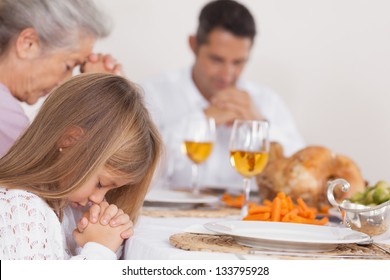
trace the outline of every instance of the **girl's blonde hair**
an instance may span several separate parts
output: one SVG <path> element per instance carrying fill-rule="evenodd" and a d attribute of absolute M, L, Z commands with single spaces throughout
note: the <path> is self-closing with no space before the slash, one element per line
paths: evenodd
<path fill-rule="evenodd" d="M 32 124 L 16 142 L 6 155 L 0 161 L 0 185 L 10 188 L 16 188 L 26 190 L 34 193 L 45 199 L 54 210 L 60 211 L 70 193 L 80 187 L 100 166 L 106 166 L 115 174 L 125 174 L 130 181 L 130 185 L 108 191 L 106 198 L 109 203 L 113 203 L 124 210 L 132 219 L 136 220 L 161 153 L 161 141 L 160 136 L 149 114 L 144 105 L 143 97 L 136 85 L 121 77 L 109 74 L 94 73 L 79 75 L 69 80 L 54 90 L 44 103 Z M 73 127 L 80 127 L 84 132 L 82 136 L 66 153 L 59 153 L 59 142 L 68 129 Z M 70 182 L 65 186 L 60 187 L 59 182 Z"/>

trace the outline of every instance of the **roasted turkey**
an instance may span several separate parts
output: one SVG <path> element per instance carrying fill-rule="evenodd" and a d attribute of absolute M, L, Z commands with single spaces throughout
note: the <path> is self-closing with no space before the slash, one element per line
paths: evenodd
<path fill-rule="evenodd" d="M 327 184 L 328 180 L 339 178 L 343 178 L 349 182 L 351 186 L 350 190 L 346 193 L 336 192 L 335 199 L 342 199 L 351 196 L 353 193 L 363 191 L 365 187 L 366 183 L 357 165 L 350 159 L 344 156 L 335 154 L 330 150 L 324 147 L 316 146 L 309 146 L 297 152 L 290 157 L 284 157 L 283 153 L 283 149 L 280 144 L 273 142 L 270 147 L 269 162 L 261 174 L 257 176 L 257 183 L 259 188 L 259 192 L 262 199 L 273 199 L 277 192 L 283 192 L 295 199 L 302 197 L 306 202 L 312 206 L 317 206 L 329 203 L 326 196 Z"/>

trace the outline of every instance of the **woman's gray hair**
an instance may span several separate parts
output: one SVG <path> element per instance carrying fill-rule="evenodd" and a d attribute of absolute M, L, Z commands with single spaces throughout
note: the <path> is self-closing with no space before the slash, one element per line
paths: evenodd
<path fill-rule="evenodd" d="M 81 36 L 90 36 L 97 39 L 107 36 L 110 28 L 107 25 L 107 20 L 103 14 L 99 11 L 92 0 L 0 0 L 0 55 L 4 53 L 8 48 L 11 41 L 23 30 L 30 27 L 34 28 L 38 34 L 42 45 L 45 49 L 72 48 L 77 47 Z"/>

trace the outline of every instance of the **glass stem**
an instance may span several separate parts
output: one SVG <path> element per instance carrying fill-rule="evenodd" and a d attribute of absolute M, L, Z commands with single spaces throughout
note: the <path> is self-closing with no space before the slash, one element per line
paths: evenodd
<path fill-rule="evenodd" d="M 192 164 L 192 193 L 195 195 L 199 195 L 200 191 L 199 193 L 198 175 L 199 172 L 198 167 L 199 169 L 198 164 Z"/>
<path fill-rule="evenodd" d="M 244 202 L 241 211 L 241 217 L 243 218 L 248 215 L 248 204 L 250 197 L 251 182 L 251 178 L 246 178 L 245 176 L 243 180 L 244 184 L 244 190 L 243 188 L 244 194 Z"/>

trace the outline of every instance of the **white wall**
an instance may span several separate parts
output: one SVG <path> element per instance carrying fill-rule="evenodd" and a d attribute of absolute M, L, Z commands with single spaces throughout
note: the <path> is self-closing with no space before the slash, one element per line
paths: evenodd
<path fill-rule="evenodd" d="M 244 75 L 254 80 L 267 84 L 276 90 L 285 100 L 292 112 L 299 128 L 309 145 L 322 145 L 353 158 L 361 168 L 364 176 L 372 183 L 380 179 L 390 180 L 390 150 L 387 145 L 390 141 L 390 78 L 390 1 L 382 0 L 323 0 L 319 1 L 307 0 L 240 0 L 248 6 L 255 16 L 260 32 L 254 47 L 251 60 Z M 111 36 L 97 44 L 96 50 L 113 53 L 123 64 L 127 75 L 132 80 L 137 81 L 164 70 L 180 68 L 189 64 L 193 59 L 187 44 L 187 37 L 195 31 L 197 16 L 205 0 L 96 0 L 113 19 L 114 28 Z"/>

